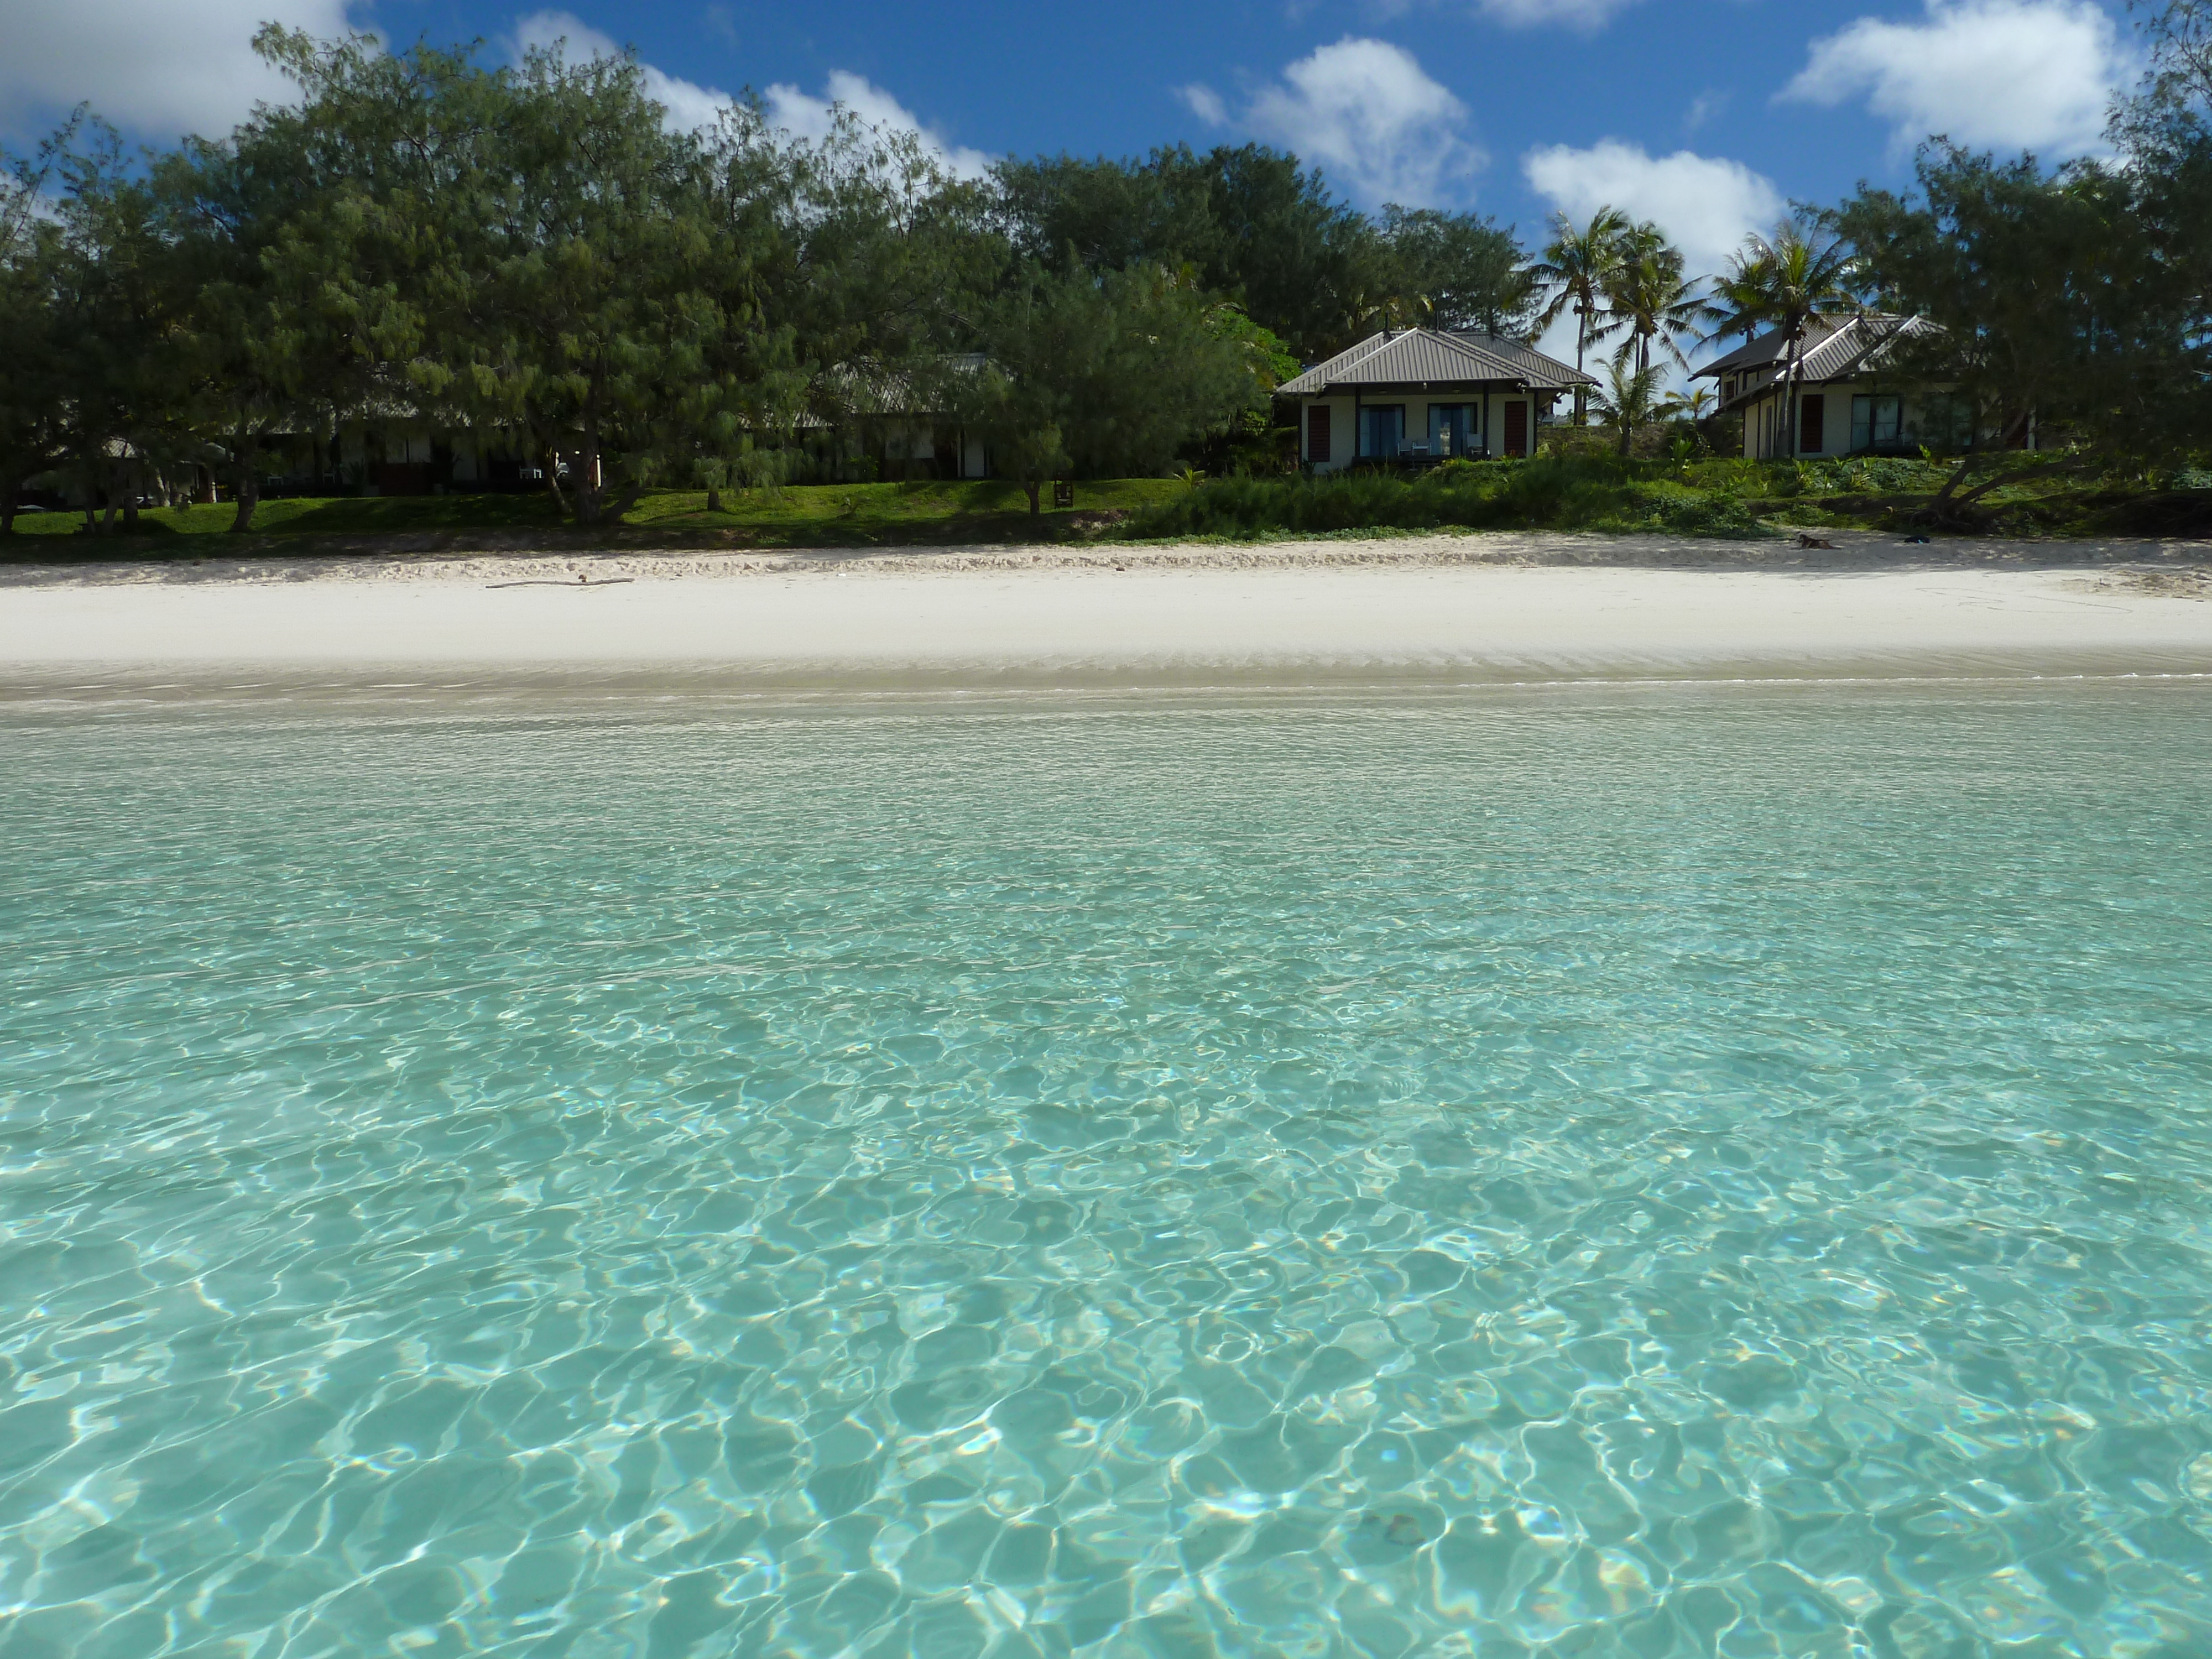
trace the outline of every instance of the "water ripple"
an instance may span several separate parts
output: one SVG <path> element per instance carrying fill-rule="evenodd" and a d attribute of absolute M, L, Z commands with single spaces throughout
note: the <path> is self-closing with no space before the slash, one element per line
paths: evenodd
<path fill-rule="evenodd" d="M 58 1659 L 213 1654 L 1733 1656 L 2177 1659 L 2212 1650 L 2212 728 L 2202 686 L 2075 684 L 927 706 L 512 708 L 13 710 L 0 943 L 9 965 L 0 1098 L 0 1652 Z"/>

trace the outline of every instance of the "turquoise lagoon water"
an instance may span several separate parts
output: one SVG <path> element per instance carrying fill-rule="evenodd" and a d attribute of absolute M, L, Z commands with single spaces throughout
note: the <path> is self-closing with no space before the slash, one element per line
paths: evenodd
<path fill-rule="evenodd" d="M 5 720 L 0 898 L 0 1649 L 11 1659 L 343 1655 L 768 1655 L 2192 1656 L 2212 1654 L 2212 689 L 2084 684 L 791 703 L 450 694 L 417 702 L 19 705 Z"/>

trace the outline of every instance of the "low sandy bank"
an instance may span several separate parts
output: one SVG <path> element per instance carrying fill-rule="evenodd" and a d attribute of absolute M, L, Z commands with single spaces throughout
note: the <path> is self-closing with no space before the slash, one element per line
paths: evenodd
<path fill-rule="evenodd" d="M 1663 538 L 1504 537 L 1218 548 L 780 556 L 625 555 L 15 568 L 0 574 L 0 681 L 21 690 L 106 678 L 234 678 L 240 671 L 358 682 L 388 670 L 465 675 L 714 676 L 784 684 L 1194 682 L 1225 678 L 1515 679 L 2212 672 L 2212 580 L 2179 549 L 2085 551 L 2075 568 L 2049 568 L 2048 547 L 2029 547 L 2008 568 L 2003 544 L 1971 544 L 1971 566 L 1916 549 L 1918 562 L 1899 568 L 1893 538 L 1843 544 L 1829 568 L 1783 564 L 1789 550 L 1701 547 L 1728 567 L 1686 569 L 1688 549 Z"/>

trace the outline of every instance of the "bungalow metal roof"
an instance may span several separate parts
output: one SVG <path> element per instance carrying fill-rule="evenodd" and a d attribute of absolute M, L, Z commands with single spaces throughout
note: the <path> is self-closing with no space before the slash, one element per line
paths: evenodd
<path fill-rule="evenodd" d="M 1865 313 L 1842 317 L 1815 317 L 1809 321 L 1799 369 L 1800 380 L 1809 384 L 1846 379 L 1869 369 L 1880 368 L 1898 340 L 1929 337 L 1941 333 L 1940 326 L 1923 319 L 1887 313 Z M 1767 376 L 1754 376 L 1754 387 L 1765 386 L 1780 372 L 1785 359 L 1786 341 L 1780 329 L 1772 329 L 1693 373 L 1692 378 L 1717 377 L 1733 372 L 1769 370 Z"/>
<path fill-rule="evenodd" d="M 1278 394 L 1311 397 L 1338 388 L 1504 383 L 1540 390 L 1564 390 L 1577 384 L 1596 385 L 1595 379 L 1517 342 L 1489 334 L 1413 329 L 1378 333 L 1280 385 Z"/>
<path fill-rule="evenodd" d="M 830 425 L 836 416 L 927 416 L 947 412 L 934 406 L 938 399 L 924 395 L 935 388 L 916 386 L 919 377 L 912 366 L 887 366 L 875 362 L 861 361 L 834 365 L 817 377 L 810 389 L 811 407 L 799 424 Z M 987 361 L 984 353 L 940 354 L 933 364 L 942 378 L 970 378 L 981 373 Z"/>

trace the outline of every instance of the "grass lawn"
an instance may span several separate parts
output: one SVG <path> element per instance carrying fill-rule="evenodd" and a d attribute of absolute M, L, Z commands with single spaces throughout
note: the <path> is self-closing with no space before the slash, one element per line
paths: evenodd
<path fill-rule="evenodd" d="M 726 491 L 720 513 L 708 513 L 703 490 L 649 492 L 619 522 L 591 528 L 564 520 L 544 494 L 365 498 L 291 498 L 264 500 L 257 509 L 251 543 L 282 544 L 301 537 L 342 538 L 431 536 L 439 544 L 456 545 L 484 533 L 504 544 L 525 538 L 569 544 L 738 545 L 766 548 L 1063 538 L 1097 526 L 1099 514 L 1130 514 L 1185 488 L 1171 478 L 1078 482 L 1073 509 L 1048 510 L 1033 521 L 1020 487 L 1000 480 L 791 486 L 772 493 Z M 161 557 L 169 542 L 179 556 L 198 556 L 204 550 L 177 539 L 227 533 L 236 512 L 227 503 L 143 511 L 130 550 L 135 556 Z M 40 512 L 19 514 L 15 532 L 30 537 L 79 537 L 78 552 L 112 557 L 121 538 L 82 538 L 81 512 Z"/>
<path fill-rule="evenodd" d="M 1647 532 L 1723 538 L 1769 537 L 1778 525 L 1913 528 L 1953 469 L 1943 460 L 1859 459 L 1790 464 L 1711 459 L 1685 463 L 1583 455 L 1447 465 L 1412 478 L 1392 474 L 1215 478 L 1193 489 L 1172 478 L 1077 483 L 1074 507 L 1030 518 L 1020 488 L 1001 481 L 793 486 L 772 492 L 725 492 L 725 511 L 708 514 L 703 490 L 649 492 L 620 521 L 586 527 L 564 520 L 544 494 L 274 500 L 261 503 L 252 537 L 225 539 L 226 550 L 360 552 L 514 548 L 809 548 L 1086 540 L 1261 540 L 1301 536 L 1509 529 Z M 1942 528 L 2015 536 L 2125 534 L 2202 537 L 2212 532 L 2212 495 L 2196 473 L 2167 477 L 2074 471 L 1996 489 Z M 0 559 L 204 557 L 235 516 L 232 505 L 145 511 L 133 537 L 83 538 L 79 513 L 23 514 Z"/>

